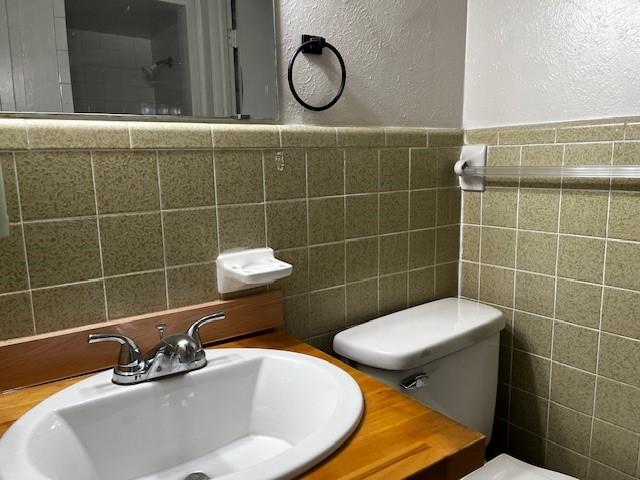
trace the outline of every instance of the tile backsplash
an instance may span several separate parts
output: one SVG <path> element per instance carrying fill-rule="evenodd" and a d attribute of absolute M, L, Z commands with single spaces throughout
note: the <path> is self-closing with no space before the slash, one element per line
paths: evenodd
<path fill-rule="evenodd" d="M 457 292 L 460 193 L 451 169 L 462 142 L 462 131 L 449 129 L 250 126 L 11 119 L 0 121 L 0 161 L 4 172 L 12 235 L 0 241 L 0 339 L 11 339 L 216 299 L 215 258 L 221 251 L 243 247 L 272 246 L 278 257 L 295 265 L 293 275 L 273 286 L 284 291 L 287 331 L 326 350 L 335 331 L 380 315 Z"/>
<path fill-rule="evenodd" d="M 497 413 L 493 439 L 498 446 L 526 460 L 584 479 L 639 479 L 640 421 L 640 321 L 640 180 L 625 180 L 525 178 L 489 179 L 485 193 L 464 192 L 461 262 L 461 295 L 497 306 L 506 314 L 508 327 L 502 336 Z M 467 131 L 468 143 L 489 143 L 488 165 L 561 165 L 640 164 L 640 124 L 637 119 Z"/>

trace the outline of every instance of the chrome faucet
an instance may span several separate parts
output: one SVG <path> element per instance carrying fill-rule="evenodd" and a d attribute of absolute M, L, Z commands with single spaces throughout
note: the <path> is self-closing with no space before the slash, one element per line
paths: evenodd
<path fill-rule="evenodd" d="M 164 338 L 164 325 L 157 325 L 161 340 L 148 354 L 143 355 L 135 342 L 127 336 L 116 334 L 89 334 L 88 343 L 111 342 L 116 342 L 121 345 L 118 362 L 113 371 L 112 381 L 117 384 L 124 385 L 129 385 L 157 379 L 167 376 L 196 370 L 207 365 L 206 355 L 201 342 L 199 331 L 202 326 L 225 318 L 224 312 L 216 312 L 200 319 L 190 326 L 185 334 L 174 334 Z"/>

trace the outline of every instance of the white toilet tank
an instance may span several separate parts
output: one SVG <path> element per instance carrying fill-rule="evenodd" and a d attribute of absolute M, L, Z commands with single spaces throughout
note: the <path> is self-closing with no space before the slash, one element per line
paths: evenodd
<path fill-rule="evenodd" d="M 358 369 L 409 395 L 467 426 L 486 435 L 490 439 L 495 407 L 498 373 L 499 343 L 499 333 L 504 327 L 504 318 L 499 310 L 480 303 L 458 298 L 446 298 L 387 315 L 341 332 L 335 336 L 333 347 L 335 352 L 352 361 Z"/>

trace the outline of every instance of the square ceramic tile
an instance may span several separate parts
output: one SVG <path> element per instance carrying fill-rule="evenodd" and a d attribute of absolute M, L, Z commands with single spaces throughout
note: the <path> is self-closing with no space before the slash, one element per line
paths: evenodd
<path fill-rule="evenodd" d="M 494 188 L 486 190 L 483 194 L 482 219 L 483 225 L 497 226 L 514 228 L 516 224 L 518 189 L 504 188 Z"/>
<path fill-rule="evenodd" d="M 560 232 L 572 234 L 581 235 L 604 237 L 606 232 L 607 215 L 608 205 L 608 192 L 593 191 L 569 190 L 563 193 L 561 202 L 560 225 Z"/>
<path fill-rule="evenodd" d="M 275 282 L 270 286 L 270 290 L 281 290 L 285 296 L 298 294 L 307 292 L 309 288 L 308 248 L 299 248 L 277 251 L 275 254 L 277 258 L 292 265 L 293 269 L 291 275 Z"/>
<path fill-rule="evenodd" d="M 264 205 L 241 205 L 237 206 L 218 207 L 218 214 L 219 240 L 219 248 L 221 253 L 228 250 L 236 248 L 253 248 L 264 247 L 266 244 L 265 221 Z"/>
<path fill-rule="evenodd" d="M 568 322 L 573 323 L 592 328 L 598 328 L 600 320 L 600 304 L 602 292 L 602 288 L 599 286 L 571 281 L 563 279 L 558 279 L 557 283 L 556 300 L 556 318 Z"/>
<path fill-rule="evenodd" d="M 10 227 L 8 237 L 0 239 L 0 293 L 6 293 L 27 290 L 28 284 L 22 225 L 15 225 Z"/>
<path fill-rule="evenodd" d="M 215 151 L 215 168 L 217 199 L 218 205 L 262 202 L 264 198 L 263 187 L 262 152 L 254 150 Z"/>
<path fill-rule="evenodd" d="M 478 225 L 481 223 L 481 193 L 462 191 L 463 199 L 463 216 L 462 214 L 463 223 Z"/>
<path fill-rule="evenodd" d="M 146 151 L 137 152 L 116 151 L 112 152 L 97 152 L 93 153 L 95 181 L 98 206 L 98 211 L 100 214 L 158 210 L 160 208 L 157 165 L 155 153 Z"/>
<path fill-rule="evenodd" d="M 408 262 L 408 233 L 401 233 L 399 234 L 385 235 L 380 237 L 380 274 L 383 275 L 407 270 Z"/>
<path fill-rule="evenodd" d="M 379 239 L 376 237 L 370 237 L 346 242 L 346 269 L 347 281 L 351 282 L 378 276 L 378 245 Z"/>
<path fill-rule="evenodd" d="M 438 188 L 436 196 L 437 198 L 437 203 L 436 224 L 440 226 L 456 224 L 460 222 L 461 215 L 461 191 L 457 188 Z"/>
<path fill-rule="evenodd" d="M 368 236 L 377 235 L 378 231 L 378 219 L 379 215 L 378 198 L 378 194 L 369 194 L 365 195 L 348 195 L 345 200 L 346 213 L 346 238 L 354 238 Z"/>
<path fill-rule="evenodd" d="M 596 420 L 593 425 L 591 452 L 591 457 L 596 460 L 620 470 L 628 474 L 632 475 L 636 472 L 640 439 L 638 435 L 627 431 L 615 426 Z M 610 448 L 613 444 L 617 448 Z"/>
<path fill-rule="evenodd" d="M 371 320 L 378 316 L 378 279 L 373 279 L 347 285 L 346 293 L 347 311 L 347 326 L 351 326 Z"/>
<path fill-rule="evenodd" d="M 553 373 L 551 381 L 551 399 L 556 402 L 573 409 L 591 415 L 593 408 L 595 385 L 595 375 L 594 375 L 554 362 L 553 367 Z"/>
<path fill-rule="evenodd" d="M 544 439 L 529 432 L 512 425 L 509 429 L 509 442 L 508 453 L 529 463 L 536 465 L 543 465 L 545 453 L 545 443 Z"/>
<path fill-rule="evenodd" d="M 513 300 L 514 272 L 506 269 L 481 265 L 480 270 L 480 299 L 481 301 L 513 308 Z"/>
<path fill-rule="evenodd" d="M 213 156 L 211 152 L 193 151 L 159 151 L 158 157 L 160 185 L 162 193 L 162 208 L 168 209 L 215 205 L 215 192 L 213 168 Z"/>
<path fill-rule="evenodd" d="M 409 229 L 416 229 L 427 228 L 435 226 L 437 210 L 436 201 L 437 192 L 434 188 L 429 190 L 425 190 L 411 191 L 409 199 L 410 208 Z"/>
<path fill-rule="evenodd" d="M 518 349 L 526 351 L 540 356 L 549 357 L 551 352 L 551 341 L 553 325 L 553 320 L 543 317 L 522 312 L 515 312 L 513 338 L 513 346 Z"/>
<path fill-rule="evenodd" d="M 435 290 L 434 294 L 436 298 L 456 297 L 458 293 L 458 261 L 445 264 L 437 265 L 435 268 L 436 272 L 435 285 Z"/>
<path fill-rule="evenodd" d="M 614 381 L 599 376 L 596 398 L 595 415 L 598 418 L 620 426 L 622 426 L 635 432 L 640 432 L 640 411 L 636 408 L 640 401 L 640 390 L 636 388 Z"/>
<path fill-rule="evenodd" d="M 596 331 L 559 322 L 556 322 L 554 329 L 553 354 L 554 360 L 590 372 L 595 372 L 598 340 L 598 335 Z"/>
<path fill-rule="evenodd" d="M 539 275 L 522 272 L 517 272 L 516 276 L 515 299 L 515 308 L 528 312 L 546 316 L 552 316 L 553 311 L 555 280 L 553 277 Z"/>
<path fill-rule="evenodd" d="M 606 274 L 605 283 L 610 286 L 618 287 L 636 290 L 640 290 L 640 244 L 632 243 L 626 243 L 614 241 L 609 241 L 607 247 Z"/>
<path fill-rule="evenodd" d="M 30 153 L 17 153 L 16 160 L 22 207 L 22 213 L 25 220 L 45 219 L 92 215 L 96 212 L 90 154 L 86 152 L 32 152 Z"/>
<path fill-rule="evenodd" d="M 409 268 L 419 268 L 433 265 L 435 263 L 436 231 L 435 229 L 430 229 L 426 230 L 413 231 L 409 233 Z"/>
<path fill-rule="evenodd" d="M 84 283 L 60 287 L 51 288 L 33 291 L 33 303 L 35 318 L 36 332 L 39 334 L 96 323 L 105 322 L 104 288 L 102 281 Z"/>
<path fill-rule="evenodd" d="M 408 288 L 409 307 L 413 306 L 420 305 L 435 299 L 435 269 L 431 267 L 417 270 L 409 271 Z"/>
<path fill-rule="evenodd" d="M 334 149 L 312 149 L 307 151 L 307 184 L 309 197 L 315 197 L 336 195 L 340 195 L 344 194 L 344 156 L 343 151 Z"/>
<path fill-rule="evenodd" d="M 625 383 L 640 387 L 640 379 L 637 374 L 640 369 L 640 342 L 638 341 L 602 333 L 600 341 L 598 374 Z"/>
<path fill-rule="evenodd" d="M 516 230 L 500 228 L 483 227 L 481 234 L 481 262 L 499 266 L 504 266 L 513 268 L 515 264 Z"/>
<path fill-rule="evenodd" d="M 284 150 L 268 150 L 264 151 L 264 169 L 266 196 L 267 200 L 277 200 L 298 198 L 302 198 L 306 197 L 306 174 L 305 155 L 304 150 L 298 149 L 288 149 Z"/>
<path fill-rule="evenodd" d="M 335 243 L 310 248 L 309 251 L 310 290 L 316 290 L 344 284 L 345 282 L 345 247 L 344 243 Z"/>
<path fill-rule="evenodd" d="M 559 190 L 549 189 L 522 189 L 520 192 L 519 205 L 518 226 L 522 229 L 552 232 L 558 232 L 558 227 L 559 204 L 560 194 Z"/>
<path fill-rule="evenodd" d="M 384 149 L 380 151 L 380 178 L 379 183 L 380 187 L 380 191 L 386 191 L 407 190 L 409 187 L 409 149 L 403 148 L 398 149 Z"/>
<path fill-rule="evenodd" d="M 96 218 L 67 221 L 25 224 L 24 230 L 32 289 L 42 287 L 77 282 L 100 277 L 102 273 L 101 268 Z"/>
<path fill-rule="evenodd" d="M 379 179 L 378 170 L 378 162 L 379 150 L 375 149 L 345 149 L 345 185 L 347 194 L 358 193 L 377 192 Z"/>
<path fill-rule="evenodd" d="M 184 306 L 193 305 L 216 300 L 218 297 L 218 293 L 216 283 L 216 267 L 215 263 L 199 264 L 167 269 L 168 295 L 169 308 L 176 308 Z"/>
<path fill-rule="evenodd" d="M 477 300 L 479 291 L 479 264 L 467 262 L 462 262 L 461 267 L 460 290 L 460 295 L 467 298 Z"/>
<path fill-rule="evenodd" d="M 480 227 L 469 225 L 464 225 L 463 227 L 461 251 L 461 259 L 475 262 L 479 262 L 480 233 Z"/>
<path fill-rule="evenodd" d="M 436 230 L 436 262 L 437 264 L 457 261 L 459 259 L 460 245 L 460 229 L 459 225 L 452 225 L 454 226 L 438 227 Z"/>
<path fill-rule="evenodd" d="M 552 442 L 547 442 L 547 452 L 545 462 L 545 467 L 551 470 L 555 471 L 578 478 L 586 478 L 589 462 L 588 458 L 569 449 L 560 446 Z"/>
<path fill-rule="evenodd" d="M 416 189 L 431 188 L 436 187 L 437 183 L 438 162 L 437 149 L 431 148 L 412 148 L 410 151 L 410 189 Z"/>
<path fill-rule="evenodd" d="M 309 335 L 314 336 L 320 334 L 334 331 L 345 327 L 345 301 L 346 294 L 344 286 L 312 293 L 309 296 Z"/>
<path fill-rule="evenodd" d="M 308 326 L 309 314 L 309 295 L 303 295 L 295 297 L 284 298 L 285 331 L 290 335 L 301 340 L 307 339 L 309 330 Z"/>
<path fill-rule="evenodd" d="M 307 245 L 307 200 L 294 200 L 281 202 L 267 203 L 267 244 L 274 249 L 280 249 L 304 246 Z"/>
<path fill-rule="evenodd" d="M 547 399 L 548 395 L 550 376 L 550 363 L 548 359 L 532 355 L 518 350 L 514 350 L 512 361 L 512 385 L 518 388 Z"/>
<path fill-rule="evenodd" d="M 407 290 L 408 286 L 406 273 L 400 273 L 391 275 L 385 276 L 379 278 L 379 304 L 381 316 L 407 308 Z"/>
<path fill-rule="evenodd" d="M 167 266 L 213 261 L 217 256 L 218 252 L 216 218 L 215 208 L 202 208 L 204 209 L 183 210 L 162 213 L 165 251 Z"/>
<path fill-rule="evenodd" d="M 553 403 L 550 405 L 549 428 L 549 439 L 559 444 L 570 448 L 582 454 L 588 454 L 590 440 L 591 426 L 591 417 L 574 411 Z"/>
<path fill-rule="evenodd" d="M 640 293 L 629 291 L 610 288 L 606 287 L 604 293 L 602 311 L 602 330 L 616 334 L 634 338 L 640 340 L 640 324 L 637 320 L 637 314 L 640 310 Z"/>
<path fill-rule="evenodd" d="M 598 283 L 602 281 L 605 241 L 600 239 L 581 237 L 576 237 L 561 235 L 559 240 L 558 263 L 558 276 L 589 282 Z"/>
<path fill-rule="evenodd" d="M 15 170 L 13 154 L 8 152 L 0 152 L 0 169 L 1 167 L 5 194 L 5 198 L 7 209 L 7 213 L 10 222 L 16 222 L 20 221 L 20 214 L 18 200 L 16 181 L 16 172 Z"/>
<path fill-rule="evenodd" d="M 636 192 L 613 192 L 611 195 L 611 200 L 609 218 L 609 227 L 608 234 L 609 238 L 613 238 L 636 241 L 640 240 L 640 193 Z"/>
<path fill-rule="evenodd" d="M 546 432 L 547 420 L 548 401 L 525 392 L 518 389 L 512 389 L 511 394 L 511 398 L 510 421 L 516 425 L 534 433 L 538 435 L 542 435 Z"/>
<path fill-rule="evenodd" d="M 331 197 L 333 198 L 311 199 L 308 201 L 309 217 L 309 244 L 315 244 L 326 243 L 345 239 L 345 222 L 344 197 Z"/>
<path fill-rule="evenodd" d="M 146 273 L 109 278 L 105 279 L 106 296 L 110 320 L 164 310 L 167 308 L 166 288 L 164 271 Z"/>
<path fill-rule="evenodd" d="M 522 231 L 518 232 L 517 247 L 517 269 L 553 275 L 555 273 L 556 265 L 558 236 L 554 234 L 550 234 L 537 232 Z"/>
<path fill-rule="evenodd" d="M 0 296 L 0 339 L 5 340 L 23 337 L 30 336 L 35 334 L 30 298 L 28 293 L 19 293 L 15 294 Z"/>
<path fill-rule="evenodd" d="M 380 194 L 380 221 L 379 230 L 381 234 L 407 230 L 408 226 L 408 207 L 409 197 L 408 192 L 395 192 Z"/>
<path fill-rule="evenodd" d="M 99 221 L 105 276 L 114 275 L 132 272 L 158 269 L 164 267 L 162 232 L 160 213 L 155 214 L 138 214 L 101 217 Z"/>

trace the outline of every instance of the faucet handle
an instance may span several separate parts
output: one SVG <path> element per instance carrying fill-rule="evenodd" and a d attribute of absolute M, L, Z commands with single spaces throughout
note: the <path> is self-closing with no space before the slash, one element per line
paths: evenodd
<path fill-rule="evenodd" d="M 211 314 L 210 314 L 203 317 L 191 325 L 187 331 L 187 335 L 193 339 L 197 345 L 198 349 L 202 349 L 202 344 L 201 339 L 199 333 L 200 328 L 205 325 L 217 321 L 222 320 L 226 317 L 224 312 L 216 312 Z"/>
<path fill-rule="evenodd" d="M 88 335 L 88 343 L 116 342 L 121 345 L 118 362 L 115 370 L 121 373 L 135 373 L 141 371 L 145 368 L 145 361 L 139 348 L 135 342 L 127 336 L 116 334 L 107 334 L 97 333 Z"/>

